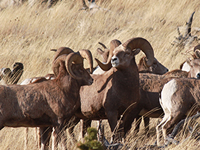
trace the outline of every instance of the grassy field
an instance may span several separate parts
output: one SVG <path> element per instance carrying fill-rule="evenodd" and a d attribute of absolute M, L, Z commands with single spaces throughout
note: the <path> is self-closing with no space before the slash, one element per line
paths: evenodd
<path fill-rule="evenodd" d="M 22 62 L 24 65 L 24 73 L 19 82 L 27 78 L 38 76 L 43 76 L 52 72 L 51 65 L 54 53 L 50 49 L 65 46 L 69 47 L 75 51 L 82 49 L 90 49 L 94 57 L 100 58 L 96 51 L 99 46 L 97 42 L 101 42 L 109 47 L 109 42 L 114 39 L 119 39 L 122 43 L 133 37 L 141 37 L 145 38 L 151 43 L 155 53 L 155 57 L 170 70 L 178 68 L 183 61 L 191 56 L 184 53 L 194 47 L 199 41 L 195 41 L 183 48 L 177 47 L 171 44 L 178 35 L 177 30 L 178 26 L 183 34 L 185 25 L 191 14 L 195 11 L 192 27 L 192 34 L 199 37 L 200 19 L 199 21 L 200 11 L 200 4 L 198 0 L 189 1 L 187 0 L 132 0 L 106 0 L 97 2 L 101 9 L 94 11 L 89 11 L 79 10 L 82 6 L 80 1 L 63 0 L 62 2 L 58 2 L 57 5 L 49 9 L 39 4 L 34 5 L 31 7 L 26 3 L 20 6 L 7 7 L 7 0 L 1 0 L 0 5 L 0 67 L 11 67 L 16 62 Z M 0 133 L 0 150 L 22 150 L 24 145 L 25 128 L 3 128 Z M 155 131 L 155 127 L 157 123 L 158 119 L 152 119 L 150 126 L 150 137 L 148 138 L 142 131 L 137 135 L 131 132 L 126 140 L 128 145 L 132 149 L 143 147 L 154 143 L 156 138 Z M 187 131 L 185 127 L 176 138 L 182 142 L 177 146 L 173 145 L 165 149 L 178 149 L 197 150 L 200 144 L 192 137 L 185 141 L 184 139 L 188 136 Z M 33 150 L 37 148 L 34 129 L 30 129 L 28 136 L 28 149 Z M 75 143 L 72 141 L 68 142 L 68 149 L 76 149 Z M 106 135 L 109 139 L 110 133 L 107 123 L 105 122 L 107 134 Z M 140 53 L 136 58 L 137 61 L 144 54 Z M 199 125 L 196 130 L 199 131 Z M 84 65 L 87 66 L 87 61 Z M 79 132 L 78 127 L 76 132 Z"/>

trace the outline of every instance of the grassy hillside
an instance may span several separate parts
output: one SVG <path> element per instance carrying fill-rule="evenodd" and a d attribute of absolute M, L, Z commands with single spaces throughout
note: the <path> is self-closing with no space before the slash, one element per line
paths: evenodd
<path fill-rule="evenodd" d="M 123 42 L 133 37 L 141 37 L 145 38 L 151 43 L 155 53 L 156 58 L 167 67 L 171 70 L 177 68 L 184 60 L 191 56 L 183 54 L 189 49 L 196 45 L 198 40 L 183 48 L 170 45 L 176 39 L 173 37 L 178 36 L 177 27 L 181 27 L 181 32 L 183 33 L 185 24 L 188 20 L 191 14 L 195 11 L 192 27 L 192 35 L 199 35 L 198 27 L 200 27 L 200 4 L 198 0 L 189 1 L 187 0 L 133 0 L 112 0 L 98 1 L 97 3 L 102 9 L 95 11 L 78 11 L 82 7 L 80 1 L 76 1 L 64 0 L 48 10 L 45 6 L 37 4 L 31 7 L 26 3 L 21 6 L 7 7 L 6 0 L 2 0 L 0 3 L 1 8 L 0 15 L 0 68 L 5 67 L 12 67 L 15 61 L 22 62 L 25 68 L 24 73 L 19 82 L 29 77 L 42 76 L 52 72 L 51 65 L 54 52 L 51 52 L 50 49 L 65 46 L 69 47 L 76 51 L 83 49 L 90 49 L 94 57 L 100 58 L 95 50 L 99 47 L 98 42 L 102 42 L 109 47 L 109 42 L 114 39 L 118 39 Z M 10 149 L 15 150 L 21 150 L 24 145 L 25 128 L 4 128 L 0 133 L 0 150 L 6 150 Z M 136 136 L 130 133 L 129 141 L 130 147 L 140 147 L 146 144 L 152 144 L 155 140 L 155 128 L 157 120 L 151 121 L 152 133 L 149 139 L 142 133 Z M 173 149 L 196 149 L 200 145 L 193 140 L 189 140 Z M 28 149 L 36 149 L 36 143 L 34 129 L 30 129 L 28 137 Z M 137 56 L 137 61 L 143 55 L 142 53 Z M 69 149 L 76 149 L 73 146 Z M 185 135 L 179 135 L 180 138 Z M 84 64 L 87 66 L 87 62 Z"/>

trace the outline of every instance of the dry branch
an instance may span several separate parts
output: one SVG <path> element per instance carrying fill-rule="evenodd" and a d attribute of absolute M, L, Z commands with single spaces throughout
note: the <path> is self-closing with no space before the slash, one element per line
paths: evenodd
<path fill-rule="evenodd" d="M 180 143 L 179 142 L 179 141 L 174 140 L 174 138 L 177 134 L 183 124 L 188 122 L 189 120 L 196 119 L 200 117 L 200 113 L 198 111 L 197 114 L 187 118 L 183 119 L 176 125 L 171 134 L 169 134 L 168 138 L 167 136 L 168 144 L 170 143 L 168 142 L 172 142 L 176 144 Z M 192 129 L 190 126 L 191 134 L 191 135 L 190 138 L 194 132 L 194 130 L 197 128 Z"/>
<path fill-rule="evenodd" d="M 192 36 L 191 33 L 191 27 L 193 19 L 194 13 L 196 12 L 193 12 L 190 17 L 188 21 L 187 23 L 186 21 L 185 33 L 183 34 L 182 35 L 179 29 L 179 27 L 177 27 L 178 37 L 175 37 L 175 39 L 171 44 L 174 46 L 185 47 L 185 45 L 190 44 L 195 40 L 197 39 L 197 36 L 195 35 Z"/>

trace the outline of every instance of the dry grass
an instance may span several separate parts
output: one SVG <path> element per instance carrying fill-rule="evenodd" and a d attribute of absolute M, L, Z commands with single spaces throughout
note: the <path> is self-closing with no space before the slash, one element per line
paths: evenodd
<path fill-rule="evenodd" d="M 182 49 L 172 46 L 171 44 L 177 34 L 176 27 L 185 25 L 193 11 L 196 11 L 194 17 L 192 27 L 192 34 L 199 34 L 193 27 L 199 27 L 200 21 L 198 17 L 200 14 L 200 4 L 198 0 L 191 1 L 185 0 L 156 0 L 158 1 L 150 0 L 112 0 L 98 1 L 103 9 L 95 12 L 79 11 L 81 4 L 79 1 L 74 1 L 64 0 L 53 7 L 48 9 L 39 5 L 35 5 L 31 7 L 27 4 L 16 7 L 6 7 L 5 0 L 2 0 L 0 4 L 1 8 L 0 15 L 0 43 L 1 47 L 0 51 L 0 67 L 11 67 L 17 61 L 21 62 L 25 65 L 25 70 L 20 82 L 26 78 L 45 75 L 52 72 L 51 65 L 53 54 L 49 49 L 63 46 L 67 46 L 76 51 L 84 48 L 92 51 L 94 57 L 99 57 L 96 52 L 99 41 L 108 46 L 110 41 L 116 38 L 123 42 L 133 37 L 143 37 L 150 41 L 154 49 L 156 58 L 171 70 L 177 68 L 189 56 L 181 54 L 191 47 L 198 43 L 197 42 L 189 47 Z M 21 150 L 24 145 L 25 128 L 19 128 L 15 129 L 11 128 L 4 128 L 0 133 L 0 150 L 6 150 L 10 149 L 15 150 Z M 155 140 L 155 132 L 156 120 L 152 120 L 151 129 L 152 133 L 149 139 L 144 134 L 134 135 L 130 133 L 128 143 L 133 150 L 136 147 L 140 147 L 146 144 L 152 144 Z M 196 149 L 200 145 L 192 139 L 177 146 L 168 149 Z M 36 142 L 34 138 L 34 130 L 29 130 L 29 134 L 28 149 L 36 149 Z M 110 133 L 108 129 L 106 135 L 108 138 Z M 139 54 L 137 57 L 138 60 L 143 54 Z M 69 149 L 76 149 L 74 146 Z"/>

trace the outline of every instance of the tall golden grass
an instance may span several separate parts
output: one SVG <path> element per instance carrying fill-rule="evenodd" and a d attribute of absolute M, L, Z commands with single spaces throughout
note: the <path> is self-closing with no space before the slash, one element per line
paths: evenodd
<path fill-rule="evenodd" d="M 198 31 L 195 27 L 200 27 L 200 22 L 199 18 L 200 12 L 200 4 L 198 0 L 189 1 L 187 0 L 133 0 L 112 0 L 98 1 L 97 3 L 102 9 L 95 11 L 80 11 L 81 5 L 80 1 L 63 0 L 62 2 L 58 2 L 57 5 L 49 9 L 39 4 L 30 7 L 27 2 L 20 6 L 7 7 L 6 0 L 1 0 L 0 5 L 1 9 L 0 14 L 0 67 L 10 67 L 17 61 L 24 63 L 24 73 L 19 82 L 27 78 L 38 76 L 42 76 L 52 72 L 51 64 L 54 53 L 50 49 L 65 46 L 69 47 L 76 51 L 83 49 L 90 49 L 94 57 L 99 57 L 95 50 L 99 47 L 98 42 L 102 42 L 109 47 L 109 42 L 114 39 L 118 39 L 123 42 L 133 37 L 145 37 L 151 44 L 154 49 L 156 58 L 167 67 L 171 70 L 177 68 L 190 55 L 182 55 L 189 49 L 199 42 L 194 43 L 188 47 L 181 49 L 171 45 L 175 38 L 173 37 L 178 36 L 177 31 L 177 26 L 184 26 L 191 14 L 195 11 L 192 27 L 192 35 L 199 35 Z M 0 133 L 0 150 L 6 150 L 10 149 L 15 150 L 21 150 L 24 146 L 25 128 L 3 128 Z M 132 148 L 141 147 L 147 144 L 153 144 L 156 138 L 155 131 L 155 127 L 158 121 L 152 119 L 151 123 L 150 138 L 142 133 L 135 135 L 131 132 L 127 138 L 128 144 Z M 199 145 L 193 138 L 177 146 L 172 146 L 168 149 L 198 149 Z M 29 130 L 28 139 L 28 149 L 37 149 L 34 130 Z M 137 61 L 144 54 L 139 54 L 136 58 Z M 69 149 L 77 149 L 72 143 Z M 107 131 L 106 136 L 109 137 L 109 129 L 107 125 Z M 182 134 L 177 136 L 182 140 Z"/>

